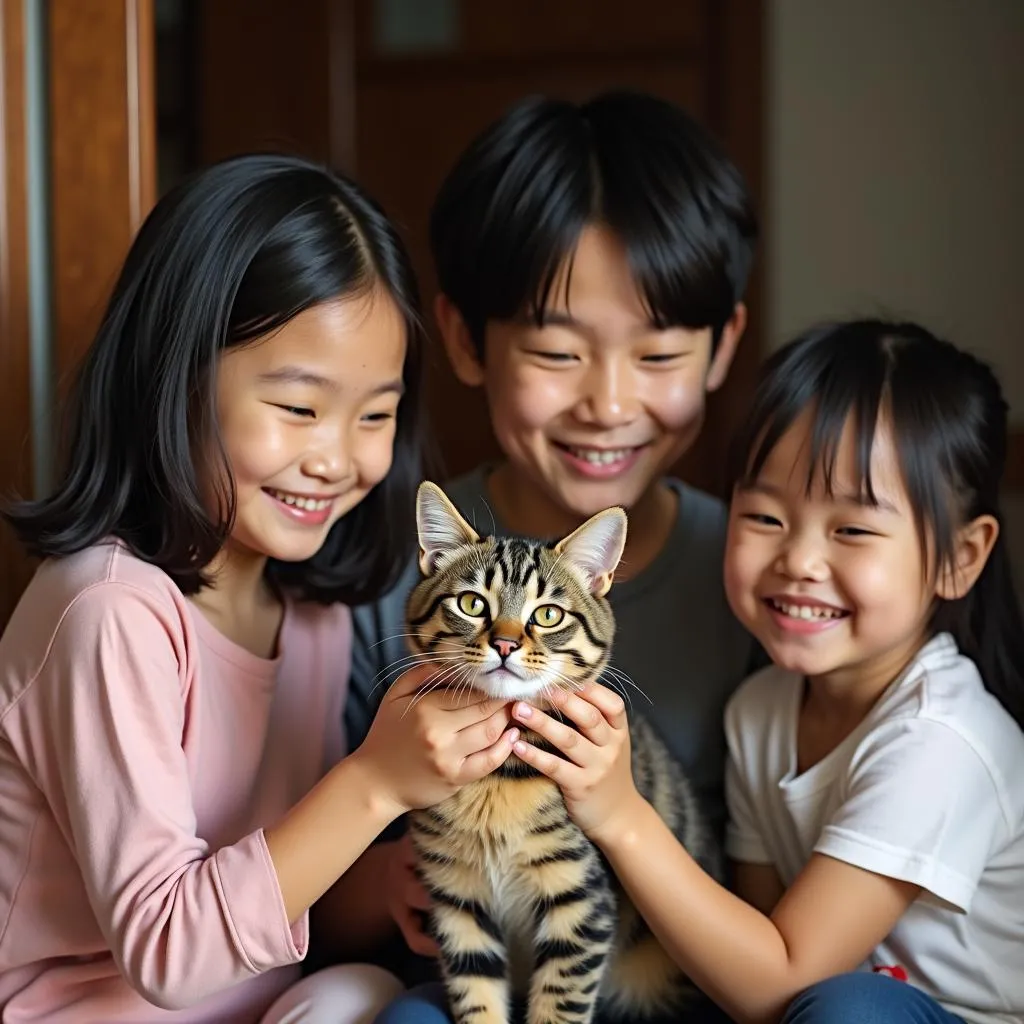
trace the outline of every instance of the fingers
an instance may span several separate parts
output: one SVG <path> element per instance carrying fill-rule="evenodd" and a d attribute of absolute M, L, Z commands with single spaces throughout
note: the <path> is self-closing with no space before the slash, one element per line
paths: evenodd
<path fill-rule="evenodd" d="M 585 735 L 570 726 L 531 706 L 520 702 L 516 704 L 513 710 L 514 717 L 524 724 L 527 728 L 550 742 L 577 765 L 585 766 L 593 762 L 596 747 L 601 746 L 602 728 L 607 732 L 608 727 L 602 716 L 592 706 L 588 705 L 589 711 L 599 721 L 598 725 L 587 730 L 591 735 Z"/>
<path fill-rule="evenodd" d="M 463 758 L 491 746 L 497 742 L 512 720 L 511 707 L 503 702 L 498 702 L 499 706 L 482 719 L 478 717 L 471 721 L 456 734 L 454 751 Z"/>
<path fill-rule="evenodd" d="M 458 781 L 460 786 L 475 781 L 489 774 L 502 764 L 510 755 L 519 735 L 518 729 L 504 731 L 495 743 L 464 758 L 460 769 Z"/>
<path fill-rule="evenodd" d="M 596 707 L 613 729 L 623 729 L 627 727 L 628 723 L 625 704 L 620 694 L 599 683 L 589 683 L 579 692 L 578 696 Z"/>
<path fill-rule="evenodd" d="M 540 749 L 523 741 L 519 741 L 514 744 L 514 752 L 521 760 L 535 768 L 561 787 L 571 787 L 582 771 L 579 766 L 556 755 Z"/>

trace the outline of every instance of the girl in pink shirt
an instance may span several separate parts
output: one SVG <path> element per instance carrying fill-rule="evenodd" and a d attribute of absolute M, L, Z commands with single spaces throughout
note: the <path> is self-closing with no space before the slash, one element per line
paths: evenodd
<path fill-rule="evenodd" d="M 347 758 L 340 724 L 350 640 L 348 605 L 379 595 L 407 560 L 413 488 L 419 477 L 421 337 L 414 280 L 402 245 L 382 212 L 351 182 L 299 158 L 248 155 L 205 169 L 162 199 L 136 237 L 79 378 L 68 425 L 66 469 L 52 495 L 8 508 L 6 517 L 41 564 L 0 640 L 0 1017 L 5 1022 L 360 1022 L 395 995 L 399 982 L 372 966 L 341 965 L 301 978 L 310 906 L 318 900 L 340 941 L 369 929 L 350 867 L 390 821 L 412 808 L 436 802 L 502 762 L 517 734 L 496 701 L 457 706 L 437 690 L 419 698 L 425 672 L 408 672 L 389 691 L 366 741 Z"/>

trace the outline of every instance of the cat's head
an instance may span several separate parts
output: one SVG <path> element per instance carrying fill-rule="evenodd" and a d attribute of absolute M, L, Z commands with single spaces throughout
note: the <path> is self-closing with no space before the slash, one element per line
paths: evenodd
<path fill-rule="evenodd" d="M 621 507 L 603 510 L 558 543 L 546 544 L 518 538 L 482 537 L 466 522 L 440 488 L 428 481 L 420 485 L 417 497 L 417 519 L 422 579 L 412 592 L 406 609 L 411 648 L 422 662 L 436 666 L 441 680 L 451 686 L 472 686 L 492 696 L 511 699 L 541 697 L 558 689 L 573 689 L 598 676 L 609 660 L 615 624 L 606 596 L 625 543 L 628 519 Z"/>

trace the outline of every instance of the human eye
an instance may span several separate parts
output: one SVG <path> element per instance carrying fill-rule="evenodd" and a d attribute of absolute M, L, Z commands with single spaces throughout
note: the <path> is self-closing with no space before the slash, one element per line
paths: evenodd
<path fill-rule="evenodd" d="M 641 357 L 641 361 L 645 364 L 658 366 L 671 365 L 680 361 L 684 353 L 680 352 L 666 352 L 664 353 L 655 353 L 647 354 Z"/>
<path fill-rule="evenodd" d="M 858 538 L 865 537 L 878 536 L 878 532 L 865 527 L 848 525 L 839 527 L 836 532 L 841 536 Z"/>
<path fill-rule="evenodd" d="M 391 411 L 377 411 L 364 414 L 361 421 L 373 425 L 377 425 L 388 422 L 395 419 L 395 413 Z"/>
<path fill-rule="evenodd" d="M 277 404 L 277 407 L 290 414 L 302 418 L 316 418 L 315 411 L 308 407 L 296 406 Z"/>
<path fill-rule="evenodd" d="M 741 518 L 756 525 L 767 527 L 782 527 L 781 520 L 774 516 L 761 512 L 746 512 L 741 514 Z"/>
<path fill-rule="evenodd" d="M 526 350 L 527 354 L 532 356 L 544 362 L 553 364 L 566 365 L 573 363 L 578 357 L 573 353 L 559 350 L 534 348 Z"/>

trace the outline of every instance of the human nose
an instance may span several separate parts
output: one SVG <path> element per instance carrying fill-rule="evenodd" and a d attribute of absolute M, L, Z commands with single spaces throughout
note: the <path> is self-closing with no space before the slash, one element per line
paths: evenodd
<path fill-rule="evenodd" d="M 616 360 L 607 360 L 593 364 L 585 378 L 584 389 L 578 412 L 581 420 L 605 428 L 620 426 L 630 422 L 635 418 L 637 407 L 637 389 L 635 377 L 630 367 Z"/>
<path fill-rule="evenodd" d="M 782 575 L 794 580 L 822 581 L 828 574 L 828 564 L 823 545 L 820 540 L 805 532 L 792 534 L 784 540 L 780 548 L 776 562 L 776 571 Z"/>
<path fill-rule="evenodd" d="M 353 447 L 345 431 L 337 428 L 319 432 L 316 443 L 310 450 L 303 461 L 303 472 L 310 476 L 332 483 L 341 481 L 352 475 L 354 464 Z"/>

